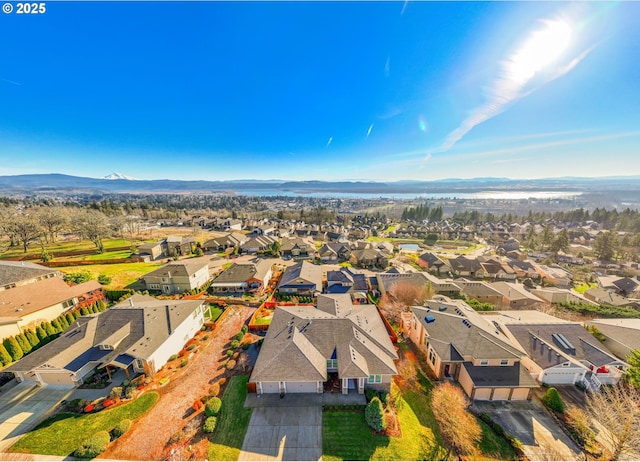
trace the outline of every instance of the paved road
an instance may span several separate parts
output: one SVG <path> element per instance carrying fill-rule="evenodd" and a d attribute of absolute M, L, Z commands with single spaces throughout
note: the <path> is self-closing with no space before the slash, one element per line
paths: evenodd
<path fill-rule="evenodd" d="M 63 386 L 49 385 L 41 387 L 31 382 L 24 381 L 8 389 L 4 388 L 0 394 L 0 453 L 8 448 L 36 425 L 49 416 L 63 399 L 67 399 L 74 389 L 69 386 Z M 0 460 L 4 460 L 1 453 Z"/>
<path fill-rule="evenodd" d="M 531 460 L 585 460 L 581 451 L 562 430 L 545 409 L 533 401 L 520 401 L 516 402 L 500 401 L 493 402 L 485 401 L 475 401 L 472 407 L 478 412 L 485 412 L 508 433 L 519 439 L 523 443 L 525 455 Z"/>
<path fill-rule="evenodd" d="M 282 460 L 315 461 L 321 460 L 322 454 L 322 408 L 318 406 L 299 406 L 295 407 L 262 407 L 254 408 L 241 450 L 238 461 L 278 461 Z"/>

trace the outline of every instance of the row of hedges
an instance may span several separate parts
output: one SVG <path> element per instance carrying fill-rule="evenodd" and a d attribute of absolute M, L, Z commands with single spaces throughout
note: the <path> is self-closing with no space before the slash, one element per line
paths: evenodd
<path fill-rule="evenodd" d="M 50 342 L 70 327 L 75 322 L 78 317 L 92 313 L 102 312 L 106 310 L 106 305 L 101 300 L 91 305 L 77 309 L 72 310 L 62 314 L 53 320 L 40 323 L 35 329 L 25 329 L 19 334 L 4 339 L 0 345 L 0 366 L 4 367 L 20 359 L 31 352 Z"/>
<path fill-rule="evenodd" d="M 104 289 L 104 292 L 108 300 L 114 302 L 118 301 L 122 298 L 126 296 L 132 295 L 136 292 L 132 289 Z"/>
<path fill-rule="evenodd" d="M 562 302 L 558 305 L 565 310 L 574 311 L 584 315 L 589 315 L 597 317 L 614 318 L 640 318 L 640 311 L 629 307 L 618 307 L 606 305 L 594 305 L 586 303 L 570 302 Z"/>

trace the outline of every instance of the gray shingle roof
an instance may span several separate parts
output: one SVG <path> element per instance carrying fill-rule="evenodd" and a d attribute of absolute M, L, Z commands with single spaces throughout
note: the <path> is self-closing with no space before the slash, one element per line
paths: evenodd
<path fill-rule="evenodd" d="M 172 262 L 164 266 L 144 275 L 143 278 L 181 277 L 190 277 L 205 266 L 208 267 L 208 263 L 196 262 L 182 261 L 180 262 Z"/>
<path fill-rule="evenodd" d="M 309 284 L 307 283 L 315 284 L 315 290 L 321 290 L 322 286 L 322 269 L 320 266 L 309 263 L 309 262 L 304 261 L 288 267 L 287 267 L 281 278 L 279 285 L 279 287 L 296 285 L 301 284 Z"/>
<path fill-rule="evenodd" d="M 476 388 L 491 387 L 522 387 L 537 388 L 538 384 L 531 376 L 529 372 L 518 362 L 516 367 L 494 366 L 475 366 L 469 363 L 464 363 L 462 367 L 464 367 L 472 380 Z"/>
<path fill-rule="evenodd" d="M 326 381 L 326 360 L 331 358 L 334 351 L 337 353 L 338 373 L 340 377 L 367 377 L 372 374 L 388 375 L 397 373 L 394 361 L 397 355 L 375 306 L 371 305 L 352 305 L 349 295 L 322 295 L 318 297 L 321 309 L 309 306 L 277 307 L 250 380 L 254 382 L 286 380 L 295 381 Z"/>
<path fill-rule="evenodd" d="M 59 274 L 59 272 L 50 268 L 40 265 L 28 262 L 8 261 L 0 261 L 0 287 L 14 283 L 18 283 L 30 279 L 34 279 L 52 273 Z"/>

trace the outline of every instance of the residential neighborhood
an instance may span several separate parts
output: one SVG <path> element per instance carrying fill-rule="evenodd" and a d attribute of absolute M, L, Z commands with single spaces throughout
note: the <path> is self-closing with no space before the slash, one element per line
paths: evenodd
<path fill-rule="evenodd" d="M 197 454 L 224 460 L 251 460 L 262 456 L 318 460 L 334 438 L 323 429 L 347 410 L 368 426 L 367 409 L 380 400 L 385 429 L 376 431 L 395 439 L 406 430 L 400 402 L 413 399 L 414 412 L 430 412 L 428 397 L 451 384 L 475 419 L 483 419 L 514 439 L 504 439 L 501 459 L 544 458 L 555 452 L 572 461 L 610 451 L 602 424 L 592 424 L 600 439 L 572 438 L 572 420 L 545 405 L 551 389 L 575 412 L 591 413 L 591 395 L 606 394 L 611 387 L 633 388 L 629 378 L 639 366 L 634 359 L 640 311 L 640 274 L 634 261 L 599 259 L 594 249 L 597 227 L 590 224 L 557 251 L 543 251 L 542 228 L 480 222 L 464 225 L 451 221 L 396 222 L 386 218 L 353 218 L 353 225 L 307 223 L 302 220 L 269 220 L 194 218 L 191 225 L 136 225 L 150 237 L 127 247 L 108 237 L 102 254 L 90 248 L 57 254 L 44 262 L 40 256 L 0 260 L 0 285 L 3 380 L 0 395 L 60 389 L 60 398 L 51 409 L 67 409 L 66 402 L 83 402 L 82 414 L 99 416 L 134 403 L 147 393 L 159 393 L 160 403 L 148 412 L 166 421 L 166 439 L 152 444 L 145 458 L 162 458 L 171 451 L 185 459 Z M 284 457 L 255 441 L 257 418 L 276 419 L 294 411 L 302 401 L 320 411 L 311 452 L 294 444 Z M 233 457 L 211 442 L 224 434 L 224 415 L 205 410 L 213 398 L 227 403 L 234 392 L 239 398 L 231 412 L 248 412 Z M 188 395 L 175 395 L 178 402 L 190 409 L 206 436 L 195 450 L 184 417 L 167 415 L 161 404 L 191 382 Z M 28 442 L 34 424 L 50 415 L 42 411 L 27 423 L 0 432 L 2 451 L 16 451 Z M 510 412 L 535 415 L 541 432 L 532 440 L 500 412 L 516 405 Z M 133 448 L 127 439 L 115 439 L 101 453 L 111 458 L 130 458 Z M 136 423 L 130 441 L 142 441 L 150 432 Z M 553 223 L 556 236 L 577 226 Z M 399 452 L 397 458 L 428 458 L 426 454 Z M 296 426 L 295 442 L 311 429 Z M 213 416 L 222 427 L 207 434 Z M 1 412 L 11 422 L 11 405 Z M 475 457 L 486 457 L 478 445 Z M 21 430 L 23 439 L 10 436 Z M 98 265 L 86 259 L 100 257 Z"/>

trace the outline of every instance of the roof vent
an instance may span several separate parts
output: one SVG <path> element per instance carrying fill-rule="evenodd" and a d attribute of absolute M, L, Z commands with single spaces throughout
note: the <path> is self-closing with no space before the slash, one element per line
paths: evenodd
<path fill-rule="evenodd" d="M 447 310 L 447 306 L 440 306 L 439 309 L 440 312 L 445 311 Z"/>
<path fill-rule="evenodd" d="M 432 316 L 432 315 L 428 315 L 424 318 L 426 323 L 431 323 L 435 322 L 435 317 Z"/>

